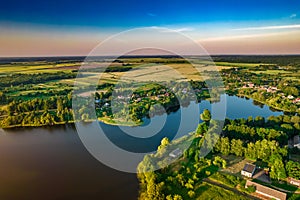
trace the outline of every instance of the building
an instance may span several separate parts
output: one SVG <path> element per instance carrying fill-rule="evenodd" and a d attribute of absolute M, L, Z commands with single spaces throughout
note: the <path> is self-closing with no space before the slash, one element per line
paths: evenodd
<path fill-rule="evenodd" d="M 296 186 L 300 188 L 300 180 L 299 180 L 289 177 L 287 180 L 288 183 Z"/>
<path fill-rule="evenodd" d="M 182 150 L 181 150 L 178 148 L 174 150 L 170 153 L 169 154 L 170 157 L 175 158 L 176 158 L 182 155 Z"/>
<path fill-rule="evenodd" d="M 256 165 L 250 164 L 251 163 L 246 163 L 242 171 L 241 172 L 242 175 L 247 177 L 252 178 L 256 169 Z"/>
<path fill-rule="evenodd" d="M 296 148 L 300 149 L 300 140 L 299 135 L 295 135 L 297 136 L 294 136 L 293 141 L 293 147 L 298 147 Z"/>
<path fill-rule="evenodd" d="M 295 98 L 297 99 L 293 100 L 293 103 L 299 103 L 300 102 L 300 98 Z"/>
<path fill-rule="evenodd" d="M 286 200 L 287 194 L 276 190 L 259 184 L 251 181 L 247 180 L 245 187 L 246 188 L 250 186 L 254 186 L 256 189 L 255 193 L 262 199 L 269 199 L 282 200 Z"/>

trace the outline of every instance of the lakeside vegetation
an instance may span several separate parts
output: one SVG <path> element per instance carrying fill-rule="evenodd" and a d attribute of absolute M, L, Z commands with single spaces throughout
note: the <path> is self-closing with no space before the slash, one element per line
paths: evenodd
<path fill-rule="evenodd" d="M 141 188 L 140 195 L 140 199 L 201 199 L 203 190 L 199 189 L 204 187 L 211 180 L 220 183 L 217 190 L 222 192 L 218 195 L 224 196 L 230 187 L 241 195 L 235 194 L 235 198 L 240 199 L 248 199 L 248 194 L 255 192 L 255 188 L 249 187 L 245 188 L 246 181 L 240 174 L 241 167 L 235 173 L 229 172 L 238 162 L 245 163 L 244 160 L 255 163 L 259 167 L 267 169 L 272 180 L 271 186 L 284 189 L 290 189 L 295 187 L 282 184 L 288 176 L 299 180 L 299 170 L 300 164 L 289 159 L 289 154 L 300 152 L 297 148 L 288 150 L 286 140 L 282 140 L 281 136 L 289 138 L 299 134 L 299 129 L 294 128 L 290 135 L 280 128 L 280 124 L 285 123 L 282 120 L 284 116 L 272 117 L 265 121 L 262 117 L 244 119 L 226 120 L 220 139 L 214 130 L 217 130 L 218 122 L 212 120 L 209 122 L 214 124 L 209 130 L 208 125 L 208 121 L 201 123 L 194 132 L 178 141 L 172 141 L 170 144 L 167 139 L 163 139 L 157 153 L 145 156 L 144 160 L 139 164 L 138 169 Z M 167 162 L 170 157 L 170 151 L 179 147 L 178 143 L 183 143 L 186 141 L 192 141 L 190 148 L 183 150 L 183 155 L 178 155 L 178 160 L 164 168 L 154 171 L 149 171 L 159 165 L 163 166 L 161 162 Z M 213 149 L 206 157 L 198 157 L 202 146 L 208 144 L 213 140 L 218 140 Z M 205 190 L 207 199 L 215 198 L 215 193 L 209 190 Z M 251 127 L 251 129 L 239 128 L 242 124 Z M 290 195 L 291 199 L 296 198 L 297 194 Z M 278 120 L 278 126 L 273 126 L 276 120 Z M 294 123 L 290 121 L 286 123 L 293 125 Z"/>
<path fill-rule="evenodd" d="M 176 57 L 165 57 L 126 57 L 113 61 L 103 74 L 94 94 L 88 93 L 79 96 L 84 102 L 86 97 L 95 98 L 96 113 L 99 120 L 110 124 L 135 125 L 141 124 L 143 118 L 159 112 L 154 105 L 160 103 L 168 113 L 179 109 L 179 98 L 183 105 L 188 105 L 192 94 L 199 101 L 206 99 L 217 102 L 218 97 L 212 98 L 209 93 L 208 88 L 203 79 L 214 76 L 210 69 L 213 64 L 211 61 L 194 59 L 194 65 L 201 70 L 201 76 L 186 60 Z M 77 88 L 73 85 L 83 58 L 44 58 L 40 60 L 36 59 L 19 59 L 11 61 L 4 59 L 1 63 L 0 73 L 1 77 L 0 89 L 0 127 L 5 128 L 20 126 L 37 126 L 61 124 L 74 122 L 72 106 L 72 91 Z M 291 114 L 299 112 L 300 107 L 299 90 L 299 65 L 299 56 L 216 56 L 213 57 L 224 81 L 227 93 L 250 98 L 279 110 L 285 111 Z M 84 69 L 76 80 L 81 88 L 89 90 L 90 85 L 98 80 L 99 71 L 103 69 L 97 67 L 112 62 L 108 59 L 102 59 L 93 66 Z M 88 121 L 92 120 L 87 108 L 87 101 L 80 111 L 78 120 Z M 111 109 L 112 91 L 117 92 L 113 95 L 118 97 L 118 106 L 119 112 L 112 114 Z M 122 79 L 122 88 L 128 89 L 116 89 L 116 85 L 125 73 L 132 79 L 137 81 L 134 84 L 128 80 Z M 164 74 L 165 82 L 156 83 L 154 78 Z M 184 78 L 174 76 L 173 70 L 178 71 Z M 126 100 L 125 94 L 133 94 Z M 165 63 L 172 69 L 164 68 Z"/>
<path fill-rule="evenodd" d="M 299 179 L 300 161 L 298 148 L 288 148 L 289 142 L 300 133 L 300 92 L 300 56 L 215 56 L 214 59 L 224 81 L 226 93 L 254 99 L 256 104 L 261 105 L 265 104 L 277 110 L 285 111 L 285 115 L 277 116 L 272 116 L 267 119 L 258 116 L 245 119 L 226 120 L 221 136 L 210 154 L 203 158 L 199 158 L 199 149 L 204 143 L 204 139 L 211 141 L 215 139 L 214 129 L 209 129 L 210 114 L 207 110 L 200 116 L 203 121 L 193 133 L 170 143 L 167 138 L 163 140 L 156 155 L 147 155 L 138 167 L 140 184 L 140 199 L 252 199 L 248 195 L 254 192 L 256 188 L 245 189 L 245 179 L 241 177 L 238 169 L 246 162 L 254 163 L 268 170 L 272 183 L 268 186 L 289 190 L 297 190 L 286 182 L 287 177 Z M 186 60 L 176 57 L 125 57 L 114 61 L 105 71 L 99 82 L 98 75 L 102 71 L 101 66 L 111 62 L 110 59 L 95 63 L 95 67 L 85 68 L 77 78 L 77 74 L 83 58 L 62 59 L 46 58 L 42 60 L 33 60 L 0 61 L 0 128 L 35 126 L 53 126 L 59 124 L 72 123 L 76 120 L 89 122 L 95 120 L 114 125 L 135 126 L 143 124 L 143 118 L 166 112 L 169 113 L 177 111 L 182 106 L 188 106 L 191 101 L 209 100 L 211 102 L 219 101 L 219 95 L 210 94 L 208 86 L 205 82 L 209 76 L 213 82 L 214 74 L 209 68 L 214 64 L 210 61 L 204 60 L 195 62 L 201 73 L 191 67 Z M 170 161 L 169 152 L 175 149 L 179 143 L 191 142 L 192 144 L 188 149 L 184 150 L 178 160 L 170 165 L 154 172 L 145 172 L 154 164 L 162 165 L 166 162 Z M 73 97 L 80 102 L 78 113 L 74 113 L 72 106 Z M 95 106 L 96 119 L 90 114 L 90 104 Z M 287 196 L 291 199 L 297 199 L 300 195 L 291 193 Z M 156 83 L 155 78 L 163 75 L 165 81 Z M 74 96 L 74 89 L 88 91 Z M 174 76 L 172 70 L 179 72 L 185 78 Z M 218 125 L 218 121 L 211 121 L 215 130 Z M 96 81 L 97 85 L 94 91 L 90 88 Z M 121 79 L 125 74 L 129 74 L 127 79 Z M 165 63 L 172 69 L 164 68 Z M 75 77 L 78 84 L 74 86 Z M 111 112 L 114 108 L 118 112 Z M 155 106 L 157 103 L 163 107 Z"/>

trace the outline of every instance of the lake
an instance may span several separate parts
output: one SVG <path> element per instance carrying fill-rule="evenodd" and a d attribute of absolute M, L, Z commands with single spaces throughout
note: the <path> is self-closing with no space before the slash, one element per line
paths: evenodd
<path fill-rule="evenodd" d="M 0 130 L 0 199 L 99 199 L 137 199 L 138 193 L 138 181 L 135 174 L 120 172 L 110 168 L 102 164 L 93 157 L 84 147 L 73 125 L 42 128 L 25 128 L 6 130 Z M 111 125 L 101 124 L 112 135 L 108 136 L 111 141 L 124 149 L 134 152 L 145 152 L 155 149 L 160 142 L 161 138 L 166 136 L 172 138 L 172 134 L 178 127 L 180 121 L 181 109 L 176 112 L 167 116 L 155 116 L 152 120 L 160 120 L 166 117 L 166 123 L 162 129 L 155 135 L 148 140 L 144 139 L 136 139 L 132 137 L 122 135 L 120 128 Z M 272 115 L 280 115 L 284 113 L 270 110 L 268 106 L 255 105 L 253 101 L 233 96 L 221 96 L 227 99 L 227 117 L 232 119 L 237 118 L 247 118 L 249 115 L 254 117 L 259 115 L 266 118 Z M 199 105 L 201 113 L 205 108 L 210 109 L 211 105 L 208 101 L 202 101 Z M 195 127 L 187 124 L 184 128 L 181 134 L 183 135 L 195 129 Z M 188 107 L 182 109 L 189 109 L 196 103 L 191 103 Z M 149 124 L 149 119 L 145 119 L 145 125 Z M 151 134 L 151 130 L 148 131 L 142 134 Z M 136 127 L 130 127 L 133 131 Z"/>

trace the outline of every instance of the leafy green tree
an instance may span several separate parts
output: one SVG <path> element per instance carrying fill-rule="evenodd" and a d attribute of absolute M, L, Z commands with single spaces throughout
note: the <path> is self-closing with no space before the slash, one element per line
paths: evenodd
<path fill-rule="evenodd" d="M 231 151 L 230 151 L 231 153 L 236 155 L 237 156 L 243 156 L 244 151 L 243 142 L 240 140 L 232 139 L 231 142 Z"/>
<path fill-rule="evenodd" d="M 272 154 L 270 158 L 269 165 L 271 169 L 270 172 L 270 177 L 274 179 L 281 180 L 285 179 L 286 177 L 286 173 L 283 161 L 282 162 L 283 158 L 280 155 L 276 153 L 277 154 Z"/>
<path fill-rule="evenodd" d="M 289 177 L 290 177 L 300 180 L 300 164 L 299 162 L 289 161 L 286 164 L 286 171 Z"/>
<path fill-rule="evenodd" d="M 166 137 L 164 137 L 161 141 L 160 147 L 159 145 L 158 147 L 158 151 L 163 149 L 170 143 L 168 138 Z"/>
<path fill-rule="evenodd" d="M 202 120 L 206 122 L 209 122 L 211 119 L 211 114 L 209 110 L 207 109 L 205 109 L 202 114 L 200 114 L 201 121 Z"/>
<path fill-rule="evenodd" d="M 247 148 L 245 150 L 245 156 L 248 158 L 255 159 L 257 158 L 255 145 L 251 142 L 249 144 L 248 142 Z"/>
<path fill-rule="evenodd" d="M 222 137 L 221 140 L 221 151 L 220 151 L 222 154 L 227 155 L 230 153 L 230 143 L 228 138 L 226 137 Z"/>

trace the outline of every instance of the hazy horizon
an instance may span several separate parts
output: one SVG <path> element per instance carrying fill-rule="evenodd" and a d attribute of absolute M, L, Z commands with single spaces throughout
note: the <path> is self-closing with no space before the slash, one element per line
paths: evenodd
<path fill-rule="evenodd" d="M 260 1 L 256 0 L 236 1 L 232 0 L 222 1 L 217 0 L 210 2 L 193 0 L 188 2 L 183 2 L 178 0 L 161 2 L 157 0 L 149 2 L 138 1 L 134 0 L 126 1 L 101 2 L 93 0 L 84 2 L 63 0 L 58 2 L 42 2 L 35 0 L 23 2 L 2 2 L 0 17 L 0 57 L 31 57 L 74 56 L 85 56 L 100 43 L 109 37 L 118 33 L 136 28 L 146 27 L 171 29 L 185 35 L 204 47 L 210 55 L 279 55 L 300 54 L 300 2 L 291 0 L 285 1 Z M 136 39 L 141 39 L 144 35 L 136 35 Z M 179 45 L 175 40 L 173 46 Z"/>

